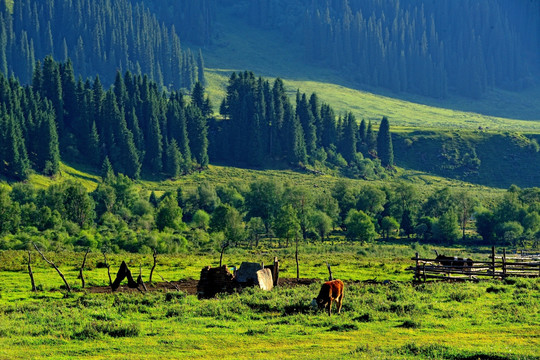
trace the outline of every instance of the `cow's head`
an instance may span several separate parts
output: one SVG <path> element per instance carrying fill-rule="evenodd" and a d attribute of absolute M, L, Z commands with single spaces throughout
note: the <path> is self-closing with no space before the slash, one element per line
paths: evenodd
<path fill-rule="evenodd" d="M 319 298 L 313 298 L 311 304 L 312 308 L 316 310 L 317 309 L 321 310 L 325 309 L 325 308 L 327 304 L 327 300 L 326 302 L 323 298 Z"/>

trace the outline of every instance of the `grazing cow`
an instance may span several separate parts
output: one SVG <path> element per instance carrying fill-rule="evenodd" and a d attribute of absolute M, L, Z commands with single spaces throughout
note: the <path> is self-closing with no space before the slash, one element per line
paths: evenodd
<path fill-rule="evenodd" d="M 453 267 L 460 269 L 467 272 L 471 270 L 473 266 L 473 260 L 469 258 L 452 257 L 439 254 L 436 249 L 434 250 L 436 254 L 436 258 L 435 260 L 444 266 Z"/>
<path fill-rule="evenodd" d="M 313 303 L 317 305 L 320 310 L 328 307 L 328 313 L 331 317 L 331 312 L 332 302 L 335 301 L 337 306 L 338 313 L 340 313 L 342 306 L 344 286 L 343 282 L 340 280 L 333 280 L 324 283 L 321 287 L 319 294 L 316 299 L 313 299 Z"/>

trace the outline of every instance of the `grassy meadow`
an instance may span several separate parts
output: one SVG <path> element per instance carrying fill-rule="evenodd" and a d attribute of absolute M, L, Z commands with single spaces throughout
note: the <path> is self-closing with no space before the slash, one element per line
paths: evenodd
<path fill-rule="evenodd" d="M 210 300 L 200 300 L 183 292 L 113 293 L 97 294 L 81 289 L 77 274 L 83 254 L 71 253 L 47 253 L 64 273 L 74 290 L 70 295 L 61 289 L 62 282 L 55 271 L 34 254 L 33 268 L 39 292 L 32 293 L 26 267 L 26 252 L 0 252 L 0 358 L 13 359 L 45 358 L 142 359 L 188 358 L 193 359 L 275 359 L 384 358 L 403 359 L 538 359 L 540 344 L 540 279 L 513 279 L 458 283 L 435 282 L 413 285 L 411 273 L 406 271 L 415 252 L 428 256 L 433 247 L 415 244 L 313 244 L 300 247 L 300 277 L 321 279 L 310 285 L 278 287 L 268 293 L 252 287 L 231 295 L 222 295 Z M 159 255 L 156 272 L 167 280 L 198 279 L 201 267 L 218 264 L 220 254 Z M 327 276 L 326 259 L 331 264 L 334 276 L 343 279 L 346 285 L 343 309 L 341 315 L 313 311 L 310 300 L 317 295 L 320 284 Z M 274 254 L 280 258 L 281 277 L 296 277 L 293 248 L 269 249 L 262 251 L 234 249 L 224 254 L 224 263 L 237 266 L 243 261 L 271 261 Z M 126 260 L 136 275 L 142 267 L 142 275 L 147 280 L 152 260 L 151 255 L 119 254 L 110 256 L 113 274 L 121 261 Z M 87 287 L 104 286 L 108 283 L 106 269 L 98 267 L 103 255 L 90 253 L 85 272 Z M 446 253 L 474 256 L 478 259 L 487 257 L 488 249 L 455 249 L 443 249 Z"/>

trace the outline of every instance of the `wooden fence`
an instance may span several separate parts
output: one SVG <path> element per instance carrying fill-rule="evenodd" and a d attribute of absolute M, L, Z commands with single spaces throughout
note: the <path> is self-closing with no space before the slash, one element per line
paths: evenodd
<path fill-rule="evenodd" d="M 428 279 L 439 279 L 474 280 L 482 277 L 489 278 L 520 277 L 540 277 L 540 254 L 526 254 L 522 252 L 518 255 L 507 256 L 504 248 L 502 256 L 497 256 L 494 247 L 492 247 L 492 252 L 487 261 L 482 261 L 473 259 L 472 266 L 463 261 L 455 261 L 455 263 L 443 265 L 436 259 L 421 258 L 417 252 L 411 260 L 415 260 L 415 266 L 408 267 L 408 270 L 414 271 L 414 281 L 425 281 Z"/>

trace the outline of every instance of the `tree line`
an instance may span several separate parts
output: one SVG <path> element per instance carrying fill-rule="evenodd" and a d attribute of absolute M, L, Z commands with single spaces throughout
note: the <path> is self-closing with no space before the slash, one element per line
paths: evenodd
<path fill-rule="evenodd" d="M 22 0 L 14 2 L 12 8 L 6 7 L 6 2 L 2 0 L 0 4 L 0 72 L 7 76 L 15 75 L 24 85 L 31 82 L 35 61 L 49 55 L 66 62 L 71 57 L 76 72 L 84 77 L 100 74 L 107 85 L 113 81 L 114 72 L 119 68 L 122 73 L 128 70 L 136 74 L 146 74 L 161 86 L 177 89 L 184 88 L 190 90 L 197 80 L 204 83 L 204 62 L 201 51 L 194 55 L 190 49 L 183 50 L 178 32 L 173 24 L 168 26 L 156 17 L 144 3 L 125 0 L 66 0 L 54 1 Z M 192 26 L 190 19 L 199 19 L 204 13 L 199 16 L 195 16 L 201 9 L 191 6 L 189 2 L 183 3 L 177 2 L 175 9 L 190 16 L 184 20 L 185 26 Z M 184 32 L 184 36 L 196 38 L 196 33 Z"/>
<path fill-rule="evenodd" d="M 37 189 L 27 183 L 15 183 L 11 188 L 0 185 L 0 249 L 25 249 L 33 242 L 37 241 L 49 249 L 94 249 L 116 251 L 174 253 L 197 249 L 209 251 L 218 249 L 224 245 L 248 247 L 270 246 L 287 247 L 295 240 L 301 243 L 338 241 L 369 242 L 399 238 L 412 242 L 445 244 L 471 244 L 523 246 L 538 246 L 540 238 L 540 189 L 511 187 L 503 194 L 480 200 L 470 192 L 443 187 L 424 194 L 416 186 L 398 182 L 381 185 L 360 184 L 342 180 L 327 189 L 290 184 L 275 180 L 257 180 L 250 183 L 237 181 L 217 186 L 207 181 L 190 188 L 181 186 L 158 197 L 154 192 L 142 191 L 132 180 L 121 174 L 117 176 L 108 172 L 95 190 L 89 193 L 80 183 L 69 181 L 54 184 L 45 189 Z"/>
<path fill-rule="evenodd" d="M 393 149 L 388 118 L 384 116 L 376 133 L 371 122 L 366 122 L 363 118 L 359 124 L 353 113 L 349 113 L 338 116 L 331 106 L 320 101 L 315 92 L 309 96 L 297 90 L 295 106 L 290 102 L 282 80 L 278 78 L 271 83 L 247 71 L 242 73 L 232 73 L 227 88 L 226 95 L 221 104 L 219 110 L 224 119 L 214 119 L 209 123 L 210 151 L 213 160 L 234 164 L 242 164 L 250 166 L 264 166 L 276 161 L 282 161 L 294 165 L 309 165 L 322 168 L 340 168 L 345 174 L 355 177 L 372 178 L 379 177 L 385 169 L 393 166 Z"/>
<path fill-rule="evenodd" d="M 370 121 L 361 120 L 360 125 L 351 113 L 338 117 L 329 105 L 321 103 L 315 93 L 309 97 L 297 91 L 295 108 L 290 102 L 281 79 L 275 79 L 273 85 L 249 72 L 231 74 L 226 97 L 219 108 L 223 118 L 214 118 L 212 105 L 201 83 L 196 82 L 190 97 L 176 91 L 166 92 L 146 76 L 132 74 L 129 70 L 123 75 L 117 71 L 114 83 L 108 89 L 103 86 L 99 76 L 83 81 L 82 76 L 76 80 L 71 60 L 61 64 L 49 56 L 34 66 L 31 85 L 21 86 L 17 80 L 0 75 L 0 133 L 2 141 L 0 148 L 0 174 L 15 180 L 25 180 L 31 170 L 49 176 L 58 174 L 61 159 L 88 165 L 96 169 L 111 168 L 114 173 L 121 173 L 133 179 L 142 177 L 173 178 L 207 166 L 210 160 L 226 162 L 236 166 L 271 166 L 280 163 L 316 169 L 332 169 L 350 177 L 371 179 L 386 176 L 386 169 L 393 167 L 393 149 L 388 118 L 384 116 L 376 133 Z"/>
<path fill-rule="evenodd" d="M 60 160 L 65 159 L 88 165 L 98 169 L 111 167 L 115 173 L 122 173 L 136 180 L 141 175 L 174 177 L 208 165 L 208 146 L 206 116 L 199 107 L 208 108 L 208 98 L 204 96 L 201 85 L 196 86 L 189 104 L 180 92 L 164 93 L 158 85 L 146 76 L 135 75 L 128 71 L 123 75 L 117 72 L 114 84 L 106 90 L 97 75 L 94 80 L 76 80 L 71 62 L 57 63 L 49 55 L 42 63 L 36 62 L 31 85 L 21 86 L 17 80 L 0 75 L 0 155 L 1 163 L 0 174 L 16 180 L 26 179 L 30 170 L 47 175 L 58 174 Z"/>
<path fill-rule="evenodd" d="M 533 1 L 500 0 L 494 1 L 459 0 L 455 1 L 352 0 L 334 1 L 319 0 L 308 2 L 255 0 L 234 4 L 239 8 L 238 12 L 254 26 L 280 31 L 285 37 L 301 47 L 308 61 L 340 70 L 362 84 L 383 87 L 398 92 L 409 92 L 443 99 L 452 91 L 468 97 L 478 98 L 489 89 L 496 87 L 517 90 L 533 85 L 532 80 L 540 62 L 540 3 Z"/>

